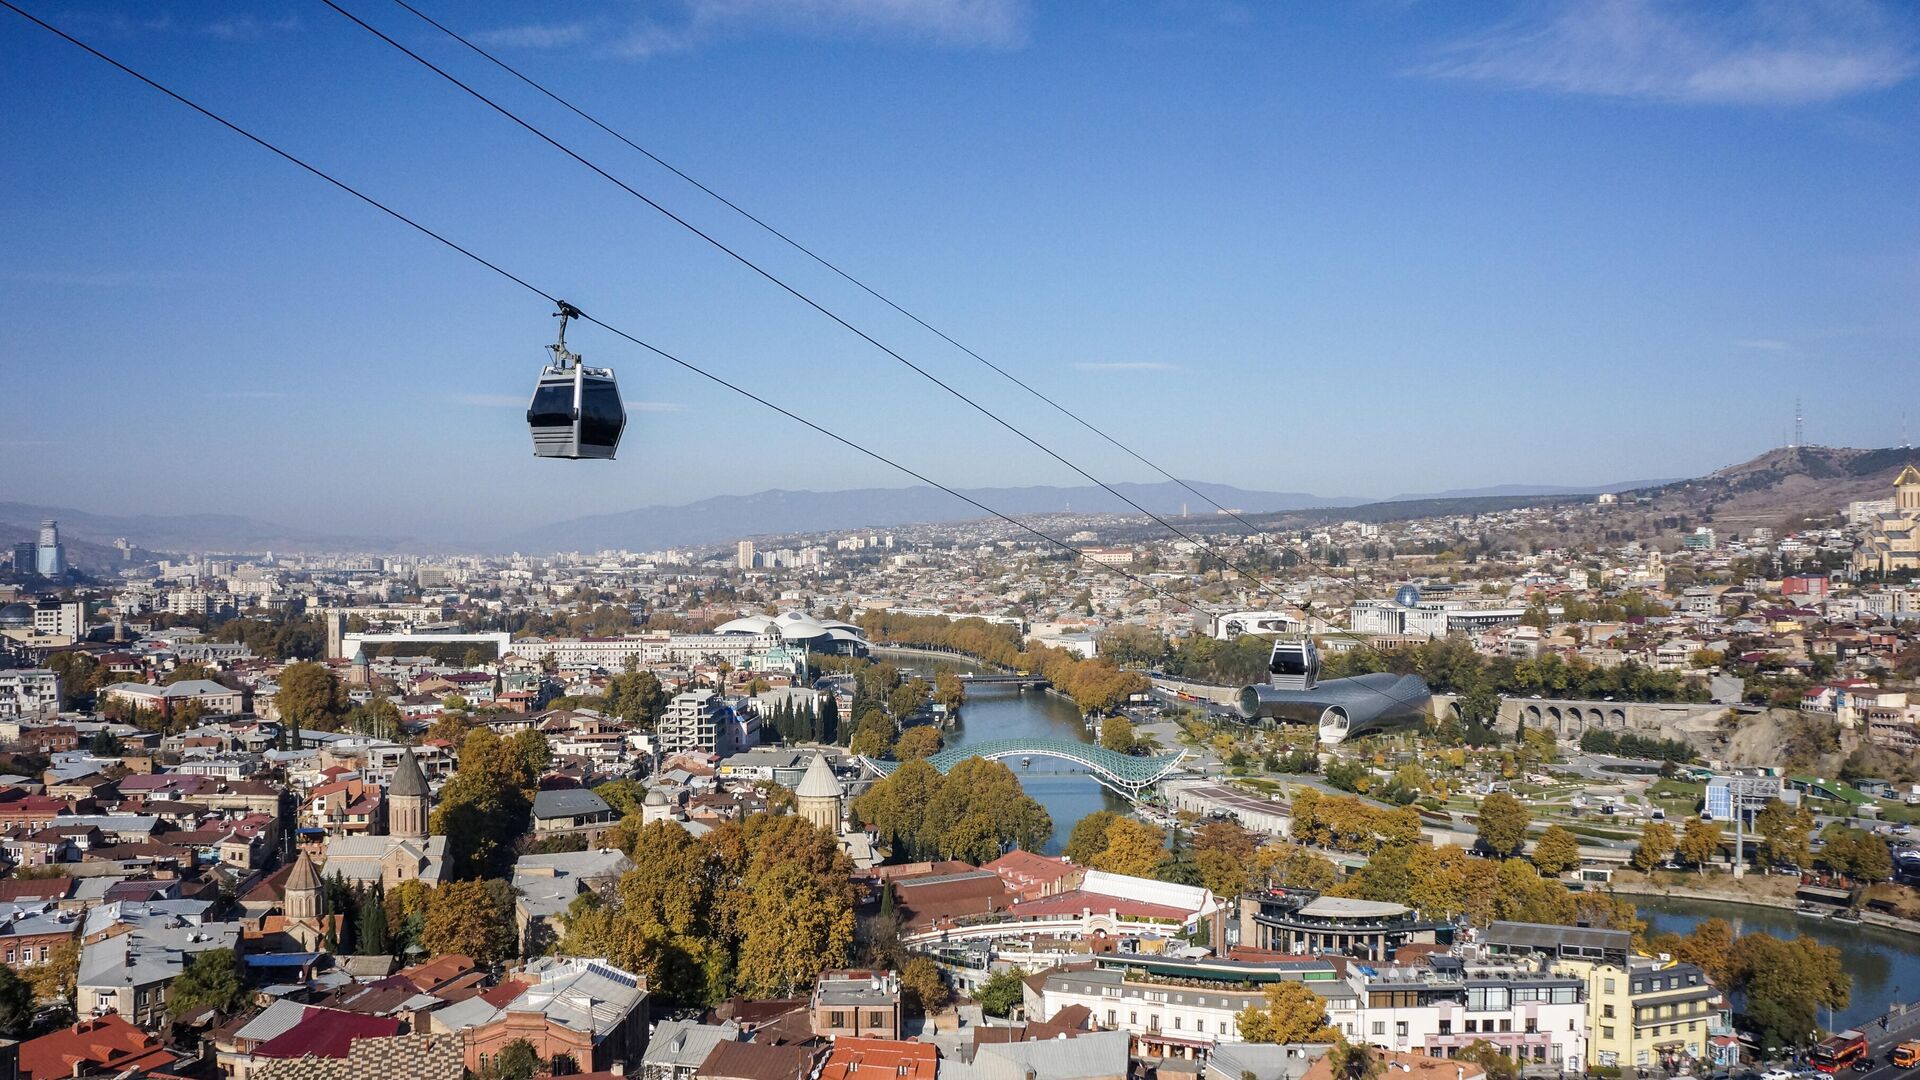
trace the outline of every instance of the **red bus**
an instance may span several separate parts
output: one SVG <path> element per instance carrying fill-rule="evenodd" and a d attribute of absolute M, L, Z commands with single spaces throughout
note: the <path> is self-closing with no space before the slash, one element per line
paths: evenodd
<path fill-rule="evenodd" d="M 1859 1030 L 1849 1029 L 1830 1036 L 1818 1044 L 1811 1053 L 1815 1069 L 1825 1073 L 1834 1074 L 1854 1063 L 1865 1059 L 1869 1048 L 1866 1038 Z"/>

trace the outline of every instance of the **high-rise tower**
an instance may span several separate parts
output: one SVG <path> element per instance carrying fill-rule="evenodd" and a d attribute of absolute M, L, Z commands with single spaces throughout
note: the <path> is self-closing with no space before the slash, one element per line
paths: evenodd
<path fill-rule="evenodd" d="M 67 569 L 64 547 L 59 538 L 57 521 L 48 518 L 41 523 L 35 561 L 35 570 L 40 576 L 55 578 L 64 576 Z"/>

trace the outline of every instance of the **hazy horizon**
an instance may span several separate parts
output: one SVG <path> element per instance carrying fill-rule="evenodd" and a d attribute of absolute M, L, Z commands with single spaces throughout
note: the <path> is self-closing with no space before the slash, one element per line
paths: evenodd
<path fill-rule="evenodd" d="M 1584 486 L 1705 473 L 1786 442 L 1801 398 L 1809 443 L 1899 446 L 1920 381 L 1916 23 L 1909 8 L 1864 3 L 1698 8 L 1643 2 L 1282 8 L 1198 1 L 1092 10 L 1004 0 L 821 0 L 800 17 L 780 4 L 678 0 L 646 10 L 480 3 L 427 9 L 1186 479 L 1355 499 L 1513 484 Z M 1 436 L 11 468 L 0 498 L 107 514 L 234 513 L 327 533 L 489 537 L 566 518 L 760 491 L 908 487 L 913 481 L 648 356 L 589 324 L 568 335 L 590 363 L 614 365 L 633 413 L 616 463 L 534 461 L 520 415 L 553 328 L 546 306 L 11 15 L 0 58 L 19 77 L 0 134 L 26 152 L 0 160 L 0 303 L 10 391 L 29 406 Z M 294 3 L 165 5 L 107 1 L 39 14 L 602 317 L 957 488 L 1085 482 L 324 8 Z M 351 7 L 1110 482 L 1162 478 L 388 4 Z"/>

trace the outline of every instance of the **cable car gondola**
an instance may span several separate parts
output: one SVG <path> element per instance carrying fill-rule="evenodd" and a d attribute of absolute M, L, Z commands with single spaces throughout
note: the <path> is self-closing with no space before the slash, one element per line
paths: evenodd
<path fill-rule="evenodd" d="M 581 357 L 565 347 L 565 329 L 568 319 L 582 317 L 580 310 L 561 300 L 556 315 L 561 321 L 557 343 L 548 346 L 555 360 L 543 368 L 527 412 L 536 457 L 575 459 L 613 459 L 627 418 L 614 374 L 611 368 L 590 368 L 581 363 Z"/>

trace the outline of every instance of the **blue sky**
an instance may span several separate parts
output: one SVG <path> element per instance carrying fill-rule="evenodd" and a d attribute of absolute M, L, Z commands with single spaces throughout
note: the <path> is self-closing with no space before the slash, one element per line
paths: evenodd
<path fill-rule="evenodd" d="M 1183 475 L 1251 487 L 1363 496 L 1513 482 L 1582 483 L 1699 473 L 1781 443 L 1803 396 L 1810 442 L 1896 445 L 1920 392 L 1920 11 L 1901 3 L 1668 6 L 1639 0 L 1565 4 L 1042 4 L 1011 0 L 713 0 L 527 5 L 419 0 L 431 12 Z M 553 327 L 544 304 L 8 14 L 0 16 L 0 349 L 7 358 L 3 497 L 109 512 L 228 510 L 324 529 L 483 538 L 566 516 L 777 487 L 825 489 L 906 482 L 896 474 L 586 326 L 569 340 L 593 362 L 615 365 L 635 411 L 617 463 L 533 461 L 520 414 Z M 1079 482 L 1067 471 L 318 3 L 28 3 L 24 6 L 611 322 L 957 486 Z M 384 0 L 342 1 L 1109 481 L 1158 477 Z"/>

